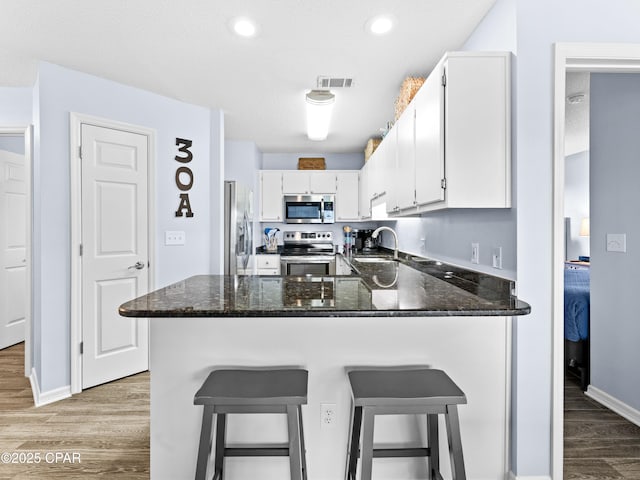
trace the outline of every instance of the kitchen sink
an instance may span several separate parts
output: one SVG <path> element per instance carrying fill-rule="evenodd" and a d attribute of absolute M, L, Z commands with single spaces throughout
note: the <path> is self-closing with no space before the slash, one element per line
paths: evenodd
<path fill-rule="evenodd" d="M 352 259 L 356 262 L 363 263 L 392 263 L 396 260 L 380 257 L 363 257 L 359 258 L 356 258 Z"/>

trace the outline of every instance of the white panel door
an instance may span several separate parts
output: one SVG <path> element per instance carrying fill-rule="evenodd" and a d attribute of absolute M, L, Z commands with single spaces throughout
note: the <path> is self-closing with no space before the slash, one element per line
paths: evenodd
<path fill-rule="evenodd" d="M 26 230 L 27 226 L 26 193 L 26 168 L 24 155 L 0 150 L 0 350 L 25 340 L 25 321 L 27 296 L 26 259 Z"/>
<path fill-rule="evenodd" d="M 82 387 L 86 388 L 137 373 L 148 369 L 148 320 L 120 317 L 117 309 L 122 303 L 148 292 L 148 282 L 148 137 L 140 134 L 83 124 L 81 128 L 82 160 L 82 328 L 83 349 L 82 362 Z"/>

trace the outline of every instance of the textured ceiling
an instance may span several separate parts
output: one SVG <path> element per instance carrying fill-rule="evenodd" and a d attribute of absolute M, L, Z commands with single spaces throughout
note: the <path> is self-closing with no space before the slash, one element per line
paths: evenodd
<path fill-rule="evenodd" d="M 0 0 L 0 86 L 29 86 L 34 84 L 39 59 L 195 104 L 224 110 L 226 138 L 254 140 L 264 152 L 360 152 L 369 137 L 376 134 L 387 120 L 392 120 L 394 100 L 405 75 L 426 75 L 446 50 L 458 50 L 496 0 L 409 0 L 393 1 L 361 0 L 243 0 L 231 1 L 209 0 Z M 305 135 L 304 92 L 314 87 L 317 75 L 353 76 L 356 86 L 348 90 L 335 90 L 336 100 L 329 138 L 322 142 L 310 142 Z M 241 15 L 251 16 L 260 24 L 260 34 L 254 39 L 237 38 L 228 29 L 229 19 Z M 387 36 L 375 37 L 364 31 L 364 23 L 379 13 L 390 13 L 397 19 L 397 28 Z"/>

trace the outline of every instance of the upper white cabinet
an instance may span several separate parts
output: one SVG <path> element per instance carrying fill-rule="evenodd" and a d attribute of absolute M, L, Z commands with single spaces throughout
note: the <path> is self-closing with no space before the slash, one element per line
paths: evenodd
<path fill-rule="evenodd" d="M 416 205 L 425 205 L 445 201 L 444 181 L 445 177 L 444 120 L 444 88 L 442 78 L 442 61 L 434 70 L 435 74 L 430 75 L 415 96 L 411 106 L 414 118 L 414 162 L 415 196 L 414 200 Z"/>
<path fill-rule="evenodd" d="M 289 171 L 282 171 L 282 190 L 283 194 L 329 194 L 336 193 L 336 176 L 335 171 L 321 171 L 299 170 L 293 170 Z"/>
<path fill-rule="evenodd" d="M 336 190 L 335 221 L 356 221 L 360 219 L 359 210 L 359 171 L 335 171 L 337 188 Z"/>
<path fill-rule="evenodd" d="M 510 53 L 468 53 L 448 54 L 442 68 L 445 80 L 444 97 L 444 149 L 446 186 L 445 197 L 446 206 L 450 208 L 503 208 L 511 206 L 511 160 L 510 129 L 511 125 L 510 88 Z"/>
<path fill-rule="evenodd" d="M 369 176 L 370 168 L 372 164 L 370 160 L 360 169 L 359 188 L 359 208 L 360 220 L 367 220 L 371 218 L 371 198 L 369 192 Z"/>
<path fill-rule="evenodd" d="M 260 221 L 269 222 L 284 222 L 283 211 L 283 195 L 335 194 L 335 222 L 347 221 L 351 222 L 360 220 L 360 170 L 261 170 L 260 175 Z"/>
<path fill-rule="evenodd" d="M 368 161 L 367 189 L 369 198 L 375 204 L 385 200 L 387 213 L 396 216 L 409 215 L 444 208 L 511 208 L 511 156 L 510 53 L 455 52 L 446 54 L 434 69 L 405 111 Z"/>
<path fill-rule="evenodd" d="M 273 171 L 265 170 L 260 172 L 260 221 L 275 222 L 283 222 L 283 217 L 282 181 L 282 171 Z"/>

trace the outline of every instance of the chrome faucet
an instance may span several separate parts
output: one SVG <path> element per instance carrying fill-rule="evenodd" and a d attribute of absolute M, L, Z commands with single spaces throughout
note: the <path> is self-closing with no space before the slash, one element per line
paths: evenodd
<path fill-rule="evenodd" d="M 382 230 L 386 230 L 390 231 L 393 235 L 395 244 L 394 253 L 394 259 L 398 260 L 398 238 L 396 233 L 392 228 L 385 226 L 384 226 L 377 228 L 372 234 L 372 238 L 375 239 L 377 238 L 379 234 Z"/>

